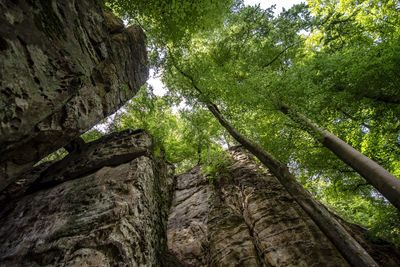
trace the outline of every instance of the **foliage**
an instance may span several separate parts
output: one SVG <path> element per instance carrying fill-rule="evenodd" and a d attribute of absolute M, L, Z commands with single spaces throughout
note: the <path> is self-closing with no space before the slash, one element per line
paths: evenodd
<path fill-rule="evenodd" d="M 273 100 L 280 99 L 341 138 L 398 176 L 400 160 L 399 120 L 400 108 L 396 103 L 388 103 L 399 96 L 398 65 L 398 27 L 382 26 L 388 22 L 378 21 L 379 26 L 371 17 L 372 11 L 386 20 L 385 14 L 389 14 L 390 21 L 396 21 L 396 14 L 389 11 L 387 3 L 380 5 L 376 2 L 363 2 L 367 11 L 360 11 L 348 1 L 333 1 L 331 10 L 329 2 L 314 1 L 311 7 L 318 12 L 313 19 L 305 5 L 296 6 L 277 17 L 273 17 L 271 9 L 263 10 L 257 7 L 240 7 L 230 14 L 222 27 L 201 33 L 191 40 L 190 47 L 169 48 L 168 62 L 164 65 L 163 80 L 173 96 L 186 98 L 188 104 L 200 106 L 209 101 L 217 104 L 224 114 L 240 132 L 260 144 L 265 149 L 290 166 L 312 193 L 341 215 L 353 221 L 372 225 L 371 233 L 389 240 L 399 240 L 398 232 L 400 225 L 389 223 L 396 214 L 391 206 L 369 186 L 358 186 L 365 182 L 347 166 L 319 144 L 299 125 L 292 122 L 278 111 Z M 312 33 L 308 36 L 302 35 L 302 29 Z M 344 21 L 334 21 L 341 16 Z M 193 79 L 198 88 L 194 90 Z M 357 208 L 358 212 L 347 212 Z M 386 229 L 388 225 L 392 226 L 391 230 Z"/>
<path fill-rule="evenodd" d="M 156 148 L 162 148 L 165 152 L 165 159 L 176 166 L 178 174 L 190 168 L 199 163 L 204 162 L 208 159 L 208 154 L 213 150 L 219 150 L 222 142 L 223 131 L 207 111 L 200 109 L 182 110 L 178 113 L 171 108 L 173 104 L 173 98 L 168 95 L 161 97 L 155 96 L 150 85 L 142 89 L 137 94 L 125 107 L 125 111 L 117 116 L 111 126 L 111 131 L 120 131 L 127 128 L 138 129 L 143 129 L 151 133 L 154 138 Z"/>
<path fill-rule="evenodd" d="M 85 133 L 80 136 L 85 142 L 86 143 L 88 143 L 98 139 L 106 134 L 106 132 L 101 132 L 98 128 L 97 130 L 95 126 L 93 129 L 91 129 Z"/>
<path fill-rule="evenodd" d="M 399 213 L 356 173 L 313 139 L 302 127 L 280 113 L 276 105 L 276 98 L 281 100 L 342 139 L 398 176 L 400 175 L 400 81 L 398 76 L 400 63 L 399 7 L 397 1 L 357 0 L 308 0 L 309 5 L 297 5 L 275 17 L 272 8 L 266 9 L 245 6 L 237 0 L 231 9 L 232 1 L 136 1 L 106 0 L 106 4 L 129 22 L 139 23 L 144 27 L 148 36 L 152 65 L 160 68 L 164 83 L 170 92 L 164 97 L 156 97 L 149 86 L 138 93 L 125 108 L 125 112 L 118 115 L 109 130 L 118 131 L 128 128 L 143 128 L 154 136 L 157 148 L 164 147 L 166 160 L 175 164 L 180 172 L 199 163 L 206 163 L 202 168 L 213 183 L 229 163 L 221 146 L 234 142 L 206 110 L 204 103 L 212 101 L 241 133 L 252 139 L 280 160 L 288 164 L 299 180 L 313 195 L 334 211 L 348 220 L 370 226 L 371 238 L 381 237 L 400 245 Z M 85 137 L 90 139 L 99 135 L 92 131 Z M 185 104 L 179 112 L 170 107 Z"/>
<path fill-rule="evenodd" d="M 206 176 L 207 176 L 211 185 L 218 184 L 219 180 L 223 176 L 230 172 L 227 168 L 227 167 L 232 165 L 232 160 L 227 150 L 215 150 L 209 157 L 208 162 L 205 164 L 201 166 L 202 173 Z"/>
<path fill-rule="evenodd" d="M 321 21 L 319 29 L 316 33 L 315 37 L 319 37 L 328 48 L 337 49 L 347 45 L 351 45 L 355 43 L 359 45 L 368 46 L 377 42 L 385 42 L 398 36 L 400 21 L 398 1 L 390 0 L 381 1 L 379 0 L 363 0 L 359 1 L 343 0 L 328 1 L 324 0 L 309 0 L 310 9 L 318 16 Z"/>
<path fill-rule="evenodd" d="M 41 160 L 34 164 L 34 166 L 37 166 L 43 163 L 51 161 L 58 161 L 62 159 L 69 154 L 64 148 L 60 148 L 43 158 Z"/>
<path fill-rule="evenodd" d="M 103 0 L 106 6 L 110 8 L 126 22 L 130 24 L 133 23 L 141 25 L 145 32 L 149 41 L 151 63 L 157 65 L 163 54 L 166 45 L 180 46 L 185 44 L 191 39 L 192 35 L 204 30 L 211 28 L 216 24 L 221 23 L 233 4 L 233 0 L 220 0 L 216 1 L 208 0 L 189 1 L 185 0 L 166 0 L 162 1 L 154 0 L 145 1 L 127 0 Z"/>

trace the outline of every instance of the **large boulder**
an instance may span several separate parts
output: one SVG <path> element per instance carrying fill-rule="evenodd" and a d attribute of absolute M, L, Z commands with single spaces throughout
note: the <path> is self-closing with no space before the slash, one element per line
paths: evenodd
<path fill-rule="evenodd" d="M 72 1 L 54 0 L 16 1 L 0 0 L 0 167 L 0 191 L 17 178 L 25 171 L 31 168 L 38 160 L 59 148 L 64 146 L 107 116 L 114 112 L 133 96 L 145 82 L 148 76 L 147 57 L 144 34 L 139 26 L 124 27 L 123 22 L 101 7 L 98 0 Z"/>
<path fill-rule="evenodd" d="M 37 180 L 31 180 L 31 185 L 23 195 L 0 208 L 0 266 L 162 266 L 166 250 L 166 228 L 170 193 L 173 182 L 173 168 L 154 155 L 152 137 L 144 131 L 126 131 L 107 136 L 86 145 L 84 150 L 73 152 L 59 162 L 44 165 L 36 174 Z M 55 172 L 61 165 L 69 169 L 57 176 Z"/>

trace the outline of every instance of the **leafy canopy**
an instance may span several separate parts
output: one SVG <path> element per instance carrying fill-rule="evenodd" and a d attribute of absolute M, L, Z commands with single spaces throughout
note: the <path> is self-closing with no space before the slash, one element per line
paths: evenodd
<path fill-rule="evenodd" d="M 136 1 L 106 0 L 106 4 L 127 21 L 142 24 L 149 38 L 149 48 L 154 58 L 152 64 L 160 68 L 163 80 L 169 92 L 164 97 L 155 96 L 150 85 L 142 89 L 125 108 L 125 112 L 117 116 L 110 128 L 111 132 L 128 128 L 143 128 L 154 136 L 159 153 L 165 153 L 165 159 L 177 166 L 179 173 L 198 163 L 207 163 L 204 169 L 212 175 L 218 173 L 218 168 L 224 165 L 222 146 L 235 143 L 206 110 L 204 103 L 212 100 L 237 129 L 282 161 L 288 164 L 299 180 L 314 196 L 334 211 L 349 220 L 371 226 L 370 235 L 400 244 L 400 215 L 387 201 L 351 169 L 313 139 L 302 126 L 293 122 L 278 110 L 275 99 L 281 100 L 342 139 L 399 177 L 400 170 L 400 81 L 398 76 L 400 63 L 399 8 L 397 1 L 310 0 L 308 5 L 297 5 L 275 17 L 272 8 L 247 7 L 237 0 L 232 8 L 232 1 Z M 178 111 L 171 108 L 185 102 L 186 107 Z M 90 132 L 88 138 L 98 135 Z"/>
<path fill-rule="evenodd" d="M 191 39 L 194 34 L 211 28 L 219 23 L 221 23 L 233 4 L 233 0 L 198 0 L 194 1 L 176 0 L 165 0 L 161 1 L 157 0 L 140 1 L 134 0 L 102 0 L 106 6 L 110 8 L 121 18 L 128 24 L 137 24 L 141 25 L 147 35 L 150 59 L 151 65 L 159 67 L 163 58 L 166 46 L 170 45 L 178 47 L 187 45 L 187 42 Z"/>
<path fill-rule="evenodd" d="M 396 20 L 398 15 L 390 11 L 387 4 L 365 1 L 355 6 L 345 1 L 313 3 L 314 17 L 306 5 L 296 6 L 277 17 L 273 17 L 271 9 L 263 10 L 257 7 L 240 7 L 230 14 L 222 26 L 202 33 L 191 39 L 190 47 L 169 48 L 168 60 L 164 66 L 163 80 L 172 95 L 186 98 L 190 104 L 200 106 L 209 101 L 216 103 L 236 128 L 291 167 L 303 184 L 319 199 L 348 219 L 373 226 L 371 231 L 377 236 L 400 243 L 399 225 L 399 214 L 387 201 L 351 169 L 315 141 L 301 125 L 295 124 L 277 110 L 274 99 L 280 99 L 341 138 L 398 176 L 400 163 L 399 106 L 396 101 L 399 95 L 398 62 L 398 27 L 385 25 Z M 382 21 L 371 19 L 377 14 L 382 17 Z M 194 81 L 199 90 L 194 88 Z"/>

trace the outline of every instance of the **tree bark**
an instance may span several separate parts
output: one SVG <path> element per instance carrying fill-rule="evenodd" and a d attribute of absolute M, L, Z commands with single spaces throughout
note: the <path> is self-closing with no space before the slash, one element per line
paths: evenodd
<path fill-rule="evenodd" d="M 352 147 L 338 137 L 326 130 L 321 129 L 319 126 L 313 123 L 303 115 L 295 111 L 294 109 L 278 100 L 277 103 L 281 112 L 289 116 L 294 121 L 304 126 L 306 130 L 322 144 L 340 158 L 344 162 L 350 166 L 355 170 L 371 184 L 399 210 L 400 210 L 400 179 L 395 176 L 374 161 L 369 158 Z"/>
<path fill-rule="evenodd" d="M 289 171 L 287 167 L 272 156 L 260 146 L 247 138 L 237 131 L 223 116 L 215 105 L 211 104 L 206 106 L 218 120 L 223 127 L 241 144 L 261 161 L 273 173 L 295 200 L 313 220 L 352 266 L 360 267 L 371 266 L 379 266 L 365 250 L 343 227 L 326 209 L 326 208 L 314 199 L 309 192 L 300 185 Z"/>
<path fill-rule="evenodd" d="M 223 116 L 218 109 L 216 105 L 208 101 L 207 106 L 209 110 L 217 119 L 220 123 L 230 134 L 236 140 L 260 160 L 277 178 L 295 200 L 312 219 L 331 241 L 344 257 L 352 266 L 360 267 L 379 266 L 368 253 L 344 228 L 331 214 L 326 208 L 314 199 L 306 189 L 296 181 L 295 177 L 291 174 L 286 166 L 276 159 L 259 145 L 241 134 Z M 181 70 L 174 61 L 174 66 L 182 75 L 190 80 L 193 87 L 199 94 L 204 95 L 195 82 L 193 77 Z"/>

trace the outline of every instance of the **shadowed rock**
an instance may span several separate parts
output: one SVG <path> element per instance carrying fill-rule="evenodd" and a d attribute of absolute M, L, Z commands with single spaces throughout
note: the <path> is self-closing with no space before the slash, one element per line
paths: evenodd
<path fill-rule="evenodd" d="M 49 180 L 54 179 L 50 187 L 44 187 L 39 180 L 35 181 L 40 188 L 2 208 L 0 216 L 0 266 L 161 266 L 166 253 L 166 223 L 170 192 L 173 182 L 173 169 L 162 161 L 154 159 L 152 137 L 144 131 L 127 131 L 110 135 L 88 144 L 85 150 L 50 166 L 43 167 L 39 175 L 40 179 Z M 58 170 L 55 165 L 69 169 L 69 176 L 62 173 L 58 176 L 51 171 Z M 131 153 L 139 150 L 148 152 L 144 153 Z"/>
<path fill-rule="evenodd" d="M 59 148 L 64 146 L 107 116 L 114 112 L 135 94 L 146 81 L 148 74 L 145 35 L 139 26 L 124 27 L 121 21 L 108 11 L 103 11 L 97 0 L 73 1 L 52 0 L 46 1 L 14 1 L 0 0 L 0 123 L 0 191 L 4 188 L 40 159 Z"/>
<path fill-rule="evenodd" d="M 168 246 L 171 254 L 185 266 L 350 266 L 333 244 L 288 193 L 275 177 L 266 170 L 252 160 L 252 156 L 242 148 L 236 147 L 231 152 L 232 164 L 225 169 L 219 170 L 219 175 L 213 179 L 215 184 L 209 185 L 199 166 L 177 177 L 174 196 L 168 220 Z M 342 223 L 365 248 L 381 266 L 396 266 L 396 261 L 400 260 L 400 253 L 393 247 L 386 243 L 373 243 L 365 238 L 365 229 L 341 220 Z"/>

